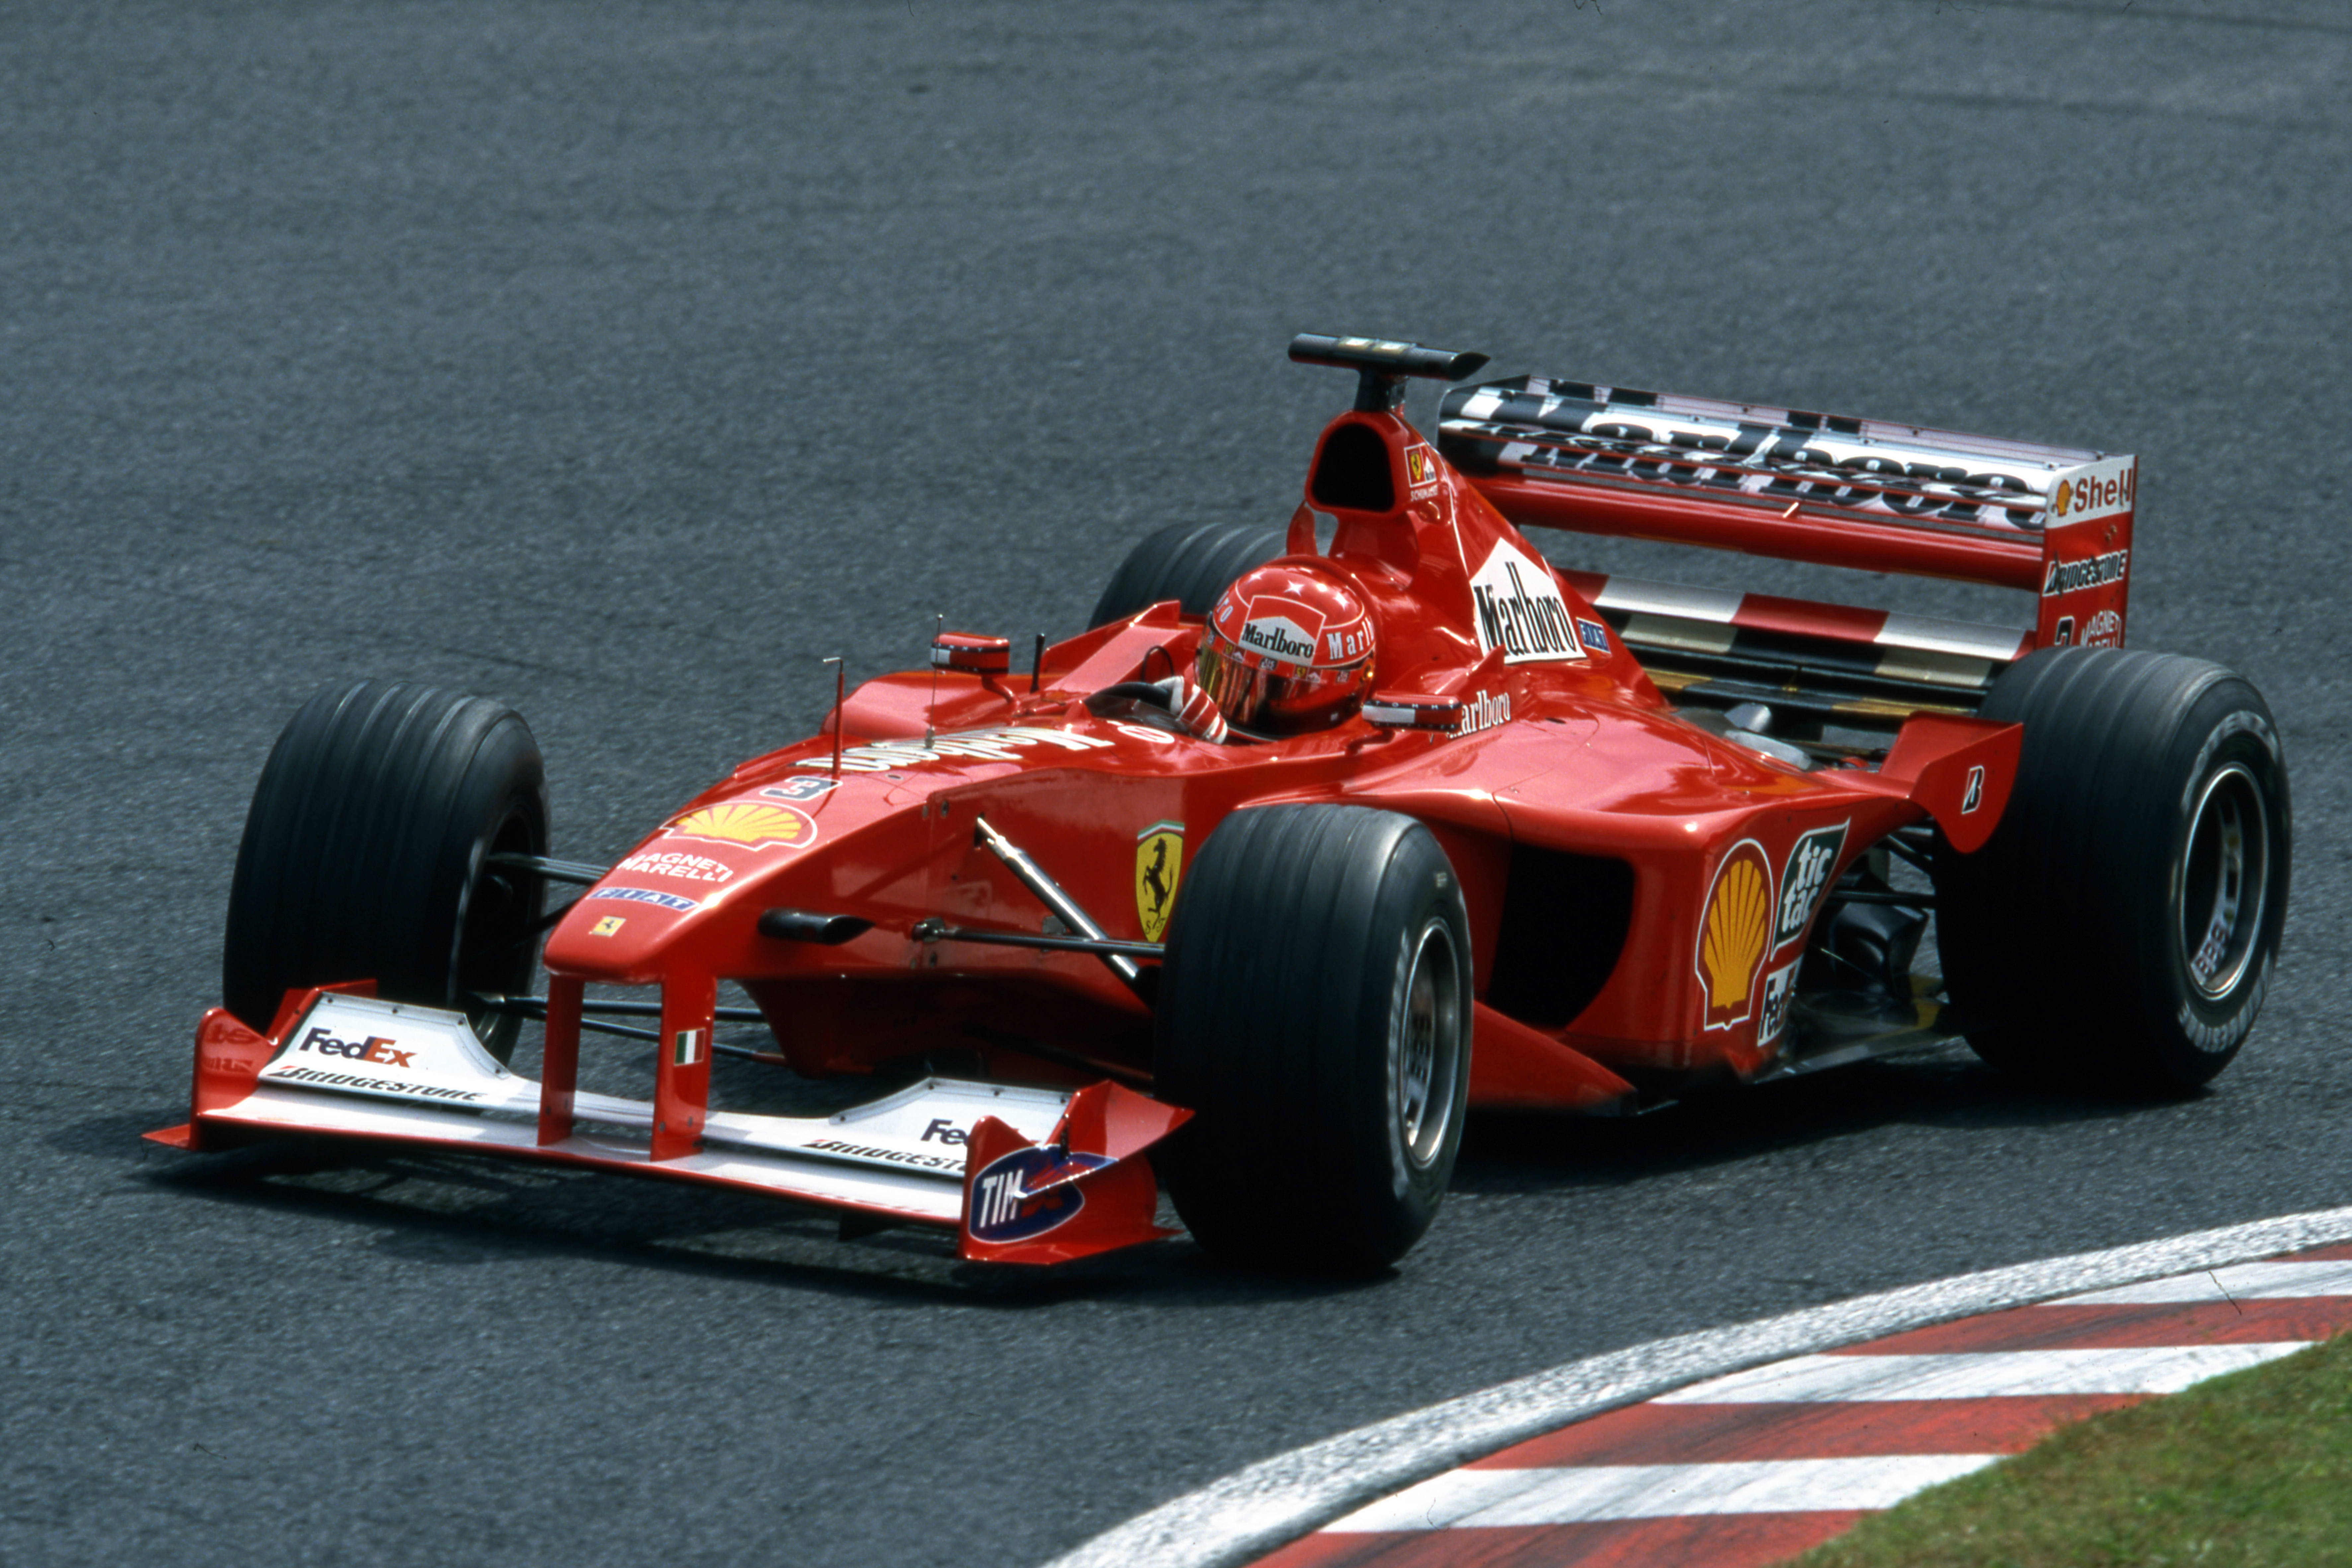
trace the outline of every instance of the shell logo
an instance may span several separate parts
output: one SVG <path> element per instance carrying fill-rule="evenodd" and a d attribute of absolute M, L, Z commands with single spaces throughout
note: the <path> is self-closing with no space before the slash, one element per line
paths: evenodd
<path fill-rule="evenodd" d="M 1696 955 L 1696 971 L 1705 984 L 1704 1027 L 1708 1030 L 1730 1028 L 1750 1017 L 1755 983 L 1769 943 L 1774 900 L 1770 863 L 1755 840 L 1742 840 L 1727 854 L 1719 866 L 1704 910 Z"/>
<path fill-rule="evenodd" d="M 669 835 L 731 844 L 756 850 L 776 846 L 798 848 L 815 841 L 818 827 L 813 818 L 794 806 L 775 804 L 737 801 L 702 807 L 687 813 L 666 826 Z"/>

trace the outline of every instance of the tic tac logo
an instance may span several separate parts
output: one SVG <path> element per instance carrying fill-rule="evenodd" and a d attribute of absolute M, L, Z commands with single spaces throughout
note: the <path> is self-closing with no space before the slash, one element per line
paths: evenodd
<path fill-rule="evenodd" d="M 759 851 L 774 847 L 800 848 L 816 840 L 817 826 L 808 814 L 792 805 L 743 801 L 736 801 L 699 808 L 685 814 L 666 826 L 669 836 L 730 844 Z"/>
<path fill-rule="evenodd" d="M 314 1027 L 298 1043 L 297 1051 L 368 1062 L 375 1065 L 414 1070 L 412 1058 L 415 1050 L 398 1050 L 390 1037 L 372 1037 L 360 1042 L 336 1038 L 326 1027 Z"/>
<path fill-rule="evenodd" d="M 1107 1157 L 1042 1147 L 1013 1150 L 983 1167 L 972 1183 L 969 1227 L 974 1237 L 983 1242 L 1001 1243 L 1027 1239 L 1057 1228 L 1076 1217 L 1084 1205 L 1084 1195 L 1070 1179 L 1112 1164 Z"/>
<path fill-rule="evenodd" d="M 1584 650 L 1569 611 L 1549 568 L 1505 542 L 1497 542 L 1471 581 L 1476 633 L 1482 654 L 1505 648 L 1507 664 L 1583 658 Z"/>
<path fill-rule="evenodd" d="M 1152 824 L 1139 835 L 1135 867 L 1137 911 L 1145 942 L 1160 942 L 1167 926 L 1182 868 L 1183 823 L 1164 821 Z"/>
<path fill-rule="evenodd" d="M 1719 865 L 1704 910 L 1695 956 L 1696 972 L 1704 983 L 1704 1029 L 1728 1029 L 1749 1018 L 1756 978 L 1769 945 L 1774 910 L 1771 869 L 1762 847 L 1751 839 L 1735 845 Z"/>
<path fill-rule="evenodd" d="M 1776 950 L 1803 936 L 1826 889 L 1846 838 L 1849 824 L 1842 823 L 1834 826 L 1812 830 L 1801 835 L 1791 847 L 1784 871 L 1772 945 Z"/>

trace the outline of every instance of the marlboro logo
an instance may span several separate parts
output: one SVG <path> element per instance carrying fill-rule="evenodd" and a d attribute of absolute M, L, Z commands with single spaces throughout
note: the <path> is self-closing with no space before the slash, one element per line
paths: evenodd
<path fill-rule="evenodd" d="M 1471 580 L 1476 633 L 1482 653 L 1505 648 L 1507 664 L 1583 658 L 1585 655 L 1572 617 L 1548 567 L 1505 542 L 1498 542 Z"/>

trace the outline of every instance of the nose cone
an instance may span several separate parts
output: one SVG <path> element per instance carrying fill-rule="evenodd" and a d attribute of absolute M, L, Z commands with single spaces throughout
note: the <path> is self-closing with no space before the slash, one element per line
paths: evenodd
<path fill-rule="evenodd" d="M 768 900 L 755 887 L 768 889 L 824 837 L 814 816 L 796 803 L 755 797 L 708 803 L 679 815 L 623 859 L 572 908 L 547 942 L 546 964 L 551 972 L 636 984 L 656 978 L 667 954 L 692 929 L 748 926 Z"/>

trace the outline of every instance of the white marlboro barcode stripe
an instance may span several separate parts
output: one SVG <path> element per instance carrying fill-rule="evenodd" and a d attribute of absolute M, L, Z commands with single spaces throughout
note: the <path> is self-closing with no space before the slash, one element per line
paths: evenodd
<path fill-rule="evenodd" d="M 1601 1466 L 1525 1469 L 1463 1469 L 1415 1486 L 1325 1526 L 1325 1534 L 1445 1528 L 1492 1528 L 1716 1514 L 1883 1510 L 1925 1488 L 1958 1479 L 2000 1459 L 1999 1454 L 1942 1454 L 1665 1465 Z"/>
<path fill-rule="evenodd" d="M 673 1057 L 674 1065 L 679 1067 L 693 1066 L 701 1059 L 705 1030 L 698 1029 L 678 1030 L 675 1036 Z"/>

